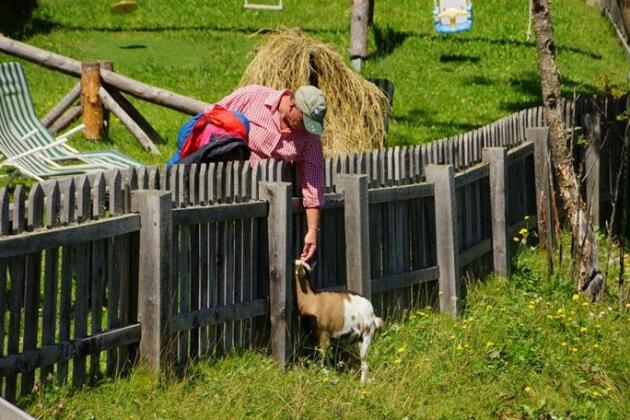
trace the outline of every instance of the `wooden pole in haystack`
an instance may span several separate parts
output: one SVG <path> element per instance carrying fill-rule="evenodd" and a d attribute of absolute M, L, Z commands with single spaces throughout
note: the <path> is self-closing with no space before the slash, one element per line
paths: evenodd
<path fill-rule="evenodd" d="M 593 221 L 589 218 L 586 205 L 580 194 L 580 185 L 574 169 L 570 144 L 571 140 L 567 133 L 563 117 L 560 87 L 560 81 L 555 58 L 555 46 L 549 4 L 549 0 L 533 0 L 532 10 L 539 63 L 539 71 L 541 79 L 543 101 L 546 121 L 548 125 L 551 138 L 551 151 L 552 161 L 558 180 L 560 195 L 570 223 L 579 267 L 577 282 L 578 290 L 586 294 L 591 301 L 596 301 L 602 296 L 604 285 L 604 279 L 599 270 L 599 265 L 597 255 L 597 243 L 593 226 Z"/>
<path fill-rule="evenodd" d="M 361 72 L 363 66 L 363 62 L 367 57 L 367 41 L 368 27 L 370 20 L 370 0 L 351 0 L 351 33 L 350 48 L 349 52 L 352 65 L 355 71 Z"/>

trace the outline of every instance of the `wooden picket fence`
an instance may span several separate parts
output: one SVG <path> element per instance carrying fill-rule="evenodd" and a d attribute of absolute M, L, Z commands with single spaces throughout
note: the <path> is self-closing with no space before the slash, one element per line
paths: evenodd
<path fill-rule="evenodd" d="M 20 185 L 12 192 L 0 190 L 0 391 L 9 402 L 30 393 L 36 383 L 53 379 L 78 386 L 127 372 L 138 359 L 155 370 L 171 370 L 195 358 L 221 354 L 243 347 L 268 347 L 281 365 L 290 360 L 296 320 L 291 288 L 292 262 L 299 253 L 307 227 L 293 168 L 275 160 L 252 166 L 238 162 L 156 168 L 140 168 L 51 181 L 34 185 L 28 192 Z M 392 317 L 419 305 L 439 303 L 440 309 L 455 314 L 461 306 L 463 272 L 476 273 L 489 269 L 508 274 L 511 238 L 521 227 L 535 228 L 542 212 L 549 212 L 545 171 L 547 139 L 541 108 L 532 108 L 466 134 L 420 146 L 396 147 L 326 159 L 326 203 L 323 207 L 317 268 L 313 280 L 316 288 L 332 290 L 347 287 L 371 297 L 379 314 Z M 568 127 L 584 126 L 598 148 L 588 160 L 598 168 L 585 174 L 593 213 L 612 196 L 607 191 L 603 140 L 613 131 L 618 104 L 610 98 L 566 102 L 565 113 Z"/>

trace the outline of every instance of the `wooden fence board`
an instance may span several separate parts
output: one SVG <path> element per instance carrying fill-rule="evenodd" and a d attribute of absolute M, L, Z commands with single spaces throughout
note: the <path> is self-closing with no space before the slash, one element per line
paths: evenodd
<path fill-rule="evenodd" d="M 52 344 L 55 338 L 56 325 L 57 315 L 56 311 L 57 299 L 57 287 L 58 283 L 57 278 L 59 264 L 59 248 L 47 249 L 45 256 L 44 271 L 44 289 L 42 327 L 42 346 Z M 55 227 L 61 224 L 60 212 L 61 204 L 61 193 L 59 185 L 56 181 L 46 199 L 46 212 L 49 218 L 48 227 Z M 48 376 L 54 372 L 49 368 L 42 368 L 40 372 L 40 380 L 43 384 L 48 381 Z M 71 184 L 67 184 L 69 189 Z"/>

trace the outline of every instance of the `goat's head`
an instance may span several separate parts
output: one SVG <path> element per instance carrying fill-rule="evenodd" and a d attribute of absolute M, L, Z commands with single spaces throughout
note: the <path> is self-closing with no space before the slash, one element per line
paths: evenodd
<path fill-rule="evenodd" d="M 297 278 L 301 279 L 308 278 L 309 273 L 312 272 L 315 267 L 316 263 L 310 264 L 302 260 L 298 259 L 294 260 L 295 269 L 294 273 Z"/>

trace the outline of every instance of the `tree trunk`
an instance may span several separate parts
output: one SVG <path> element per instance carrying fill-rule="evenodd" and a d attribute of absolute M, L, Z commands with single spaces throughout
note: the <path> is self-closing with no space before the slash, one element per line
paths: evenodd
<path fill-rule="evenodd" d="M 580 195 L 579 182 L 574 169 L 570 141 L 564 122 L 562 100 L 560 90 L 560 82 L 555 59 L 555 47 L 549 5 L 549 0 L 533 0 L 532 10 L 539 62 L 539 71 L 541 80 L 543 101 L 546 121 L 549 127 L 551 139 L 551 154 L 558 180 L 560 195 L 570 223 L 579 266 L 579 272 L 577 281 L 578 289 L 586 294 L 593 301 L 598 300 L 601 296 L 604 286 L 604 279 L 600 272 L 597 257 L 597 244 L 592 222 L 588 215 L 586 206 Z"/>

